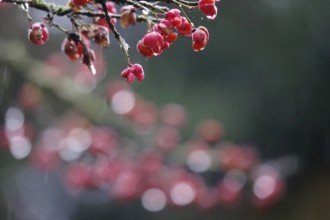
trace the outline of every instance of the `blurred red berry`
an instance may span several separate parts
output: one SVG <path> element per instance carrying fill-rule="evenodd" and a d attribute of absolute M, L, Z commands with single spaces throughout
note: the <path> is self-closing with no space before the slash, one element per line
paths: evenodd
<path fill-rule="evenodd" d="M 118 199 L 123 201 L 127 201 L 132 200 L 137 198 L 141 195 L 142 185 L 141 186 L 142 181 L 140 173 L 135 168 L 131 167 L 127 167 L 127 168 L 121 171 L 116 178 L 113 185 L 111 189 L 111 191 L 114 197 Z"/>
<path fill-rule="evenodd" d="M 36 167 L 43 170 L 52 170 L 57 168 L 60 162 L 60 158 L 59 157 L 58 152 L 52 149 L 44 147 L 41 147 L 37 149 L 31 154 L 31 163 Z"/>
<path fill-rule="evenodd" d="M 164 106 L 161 112 L 161 119 L 164 124 L 167 125 L 179 127 L 181 127 L 186 123 L 187 119 L 187 114 L 185 110 L 181 105 L 175 104 L 169 104 L 165 106 Z"/>
<path fill-rule="evenodd" d="M 163 160 L 161 154 L 154 152 L 146 152 L 142 154 L 140 159 L 139 162 L 139 168 L 142 172 L 143 174 L 150 175 L 156 175 L 160 172 L 163 167 Z"/>
<path fill-rule="evenodd" d="M 88 0 L 70 0 L 69 6 L 70 5 L 72 7 L 82 7 L 86 5 L 88 5 L 86 4 L 90 1 Z"/>
<path fill-rule="evenodd" d="M 69 186 L 74 190 L 80 190 L 84 188 L 86 188 L 95 187 L 95 183 L 94 185 L 91 173 L 92 175 L 92 169 L 88 165 L 80 163 L 72 163 L 67 169 L 66 173 L 65 178 Z"/>
<path fill-rule="evenodd" d="M 164 126 L 159 129 L 155 135 L 155 145 L 161 149 L 165 151 L 168 151 L 173 149 L 179 144 L 180 138 L 179 130 L 177 128 L 168 126 Z"/>
<path fill-rule="evenodd" d="M 32 111 L 36 109 L 40 104 L 43 98 L 43 95 L 40 89 L 37 87 L 31 84 L 26 83 L 26 84 L 23 85 L 19 93 L 18 100 L 21 107 L 26 111 Z"/>
<path fill-rule="evenodd" d="M 38 22 L 39 23 L 34 23 L 28 30 L 28 37 L 31 42 L 38 45 L 42 45 L 46 43 L 46 41 L 48 41 L 49 36 L 49 32 L 45 24 Z"/>
<path fill-rule="evenodd" d="M 104 127 L 96 127 L 91 130 L 92 143 L 89 149 L 91 153 L 96 154 L 102 154 L 109 155 L 113 149 L 114 150 L 117 147 L 118 143 L 118 138 L 114 131 L 112 129 Z"/>
<path fill-rule="evenodd" d="M 94 32 L 94 40 L 96 44 L 100 45 L 100 47 L 105 48 L 109 47 L 110 43 L 109 33 L 109 29 L 106 28 L 106 27 L 99 25 L 95 31 Z"/>
<path fill-rule="evenodd" d="M 62 51 L 68 56 L 70 60 L 74 60 L 81 59 L 83 56 L 83 48 L 82 44 L 78 41 L 76 41 L 70 38 L 71 37 L 66 37 L 63 42 L 62 45 Z"/>
<path fill-rule="evenodd" d="M 201 138 L 208 142 L 214 143 L 219 141 L 224 135 L 224 128 L 222 124 L 218 121 L 213 119 L 209 119 L 201 122 L 198 127 L 198 133 Z"/>

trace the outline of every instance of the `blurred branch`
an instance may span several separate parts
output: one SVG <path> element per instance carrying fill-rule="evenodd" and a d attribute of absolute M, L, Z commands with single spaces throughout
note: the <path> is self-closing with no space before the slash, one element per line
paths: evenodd
<path fill-rule="evenodd" d="M 74 107 L 85 115 L 90 120 L 98 124 L 102 124 L 106 123 L 117 129 L 121 132 L 130 137 L 134 136 L 134 133 L 128 121 L 121 117 L 119 117 L 112 112 L 106 101 L 93 93 L 86 94 L 82 94 L 72 88 L 72 81 L 65 76 L 55 80 L 44 73 L 47 68 L 47 66 L 41 62 L 31 57 L 27 52 L 23 44 L 17 41 L 8 41 L 4 42 L 0 40 L 0 49 L 2 52 L 0 55 L 0 60 L 6 63 L 9 67 L 13 69 L 23 77 L 42 88 L 51 90 L 56 95 L 62 99 L 67 101 Z"/>

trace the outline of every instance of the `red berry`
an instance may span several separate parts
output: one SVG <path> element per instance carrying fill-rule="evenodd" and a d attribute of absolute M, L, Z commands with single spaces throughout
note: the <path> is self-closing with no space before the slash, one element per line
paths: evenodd
<path fill-rule="evenodd" d="M 217 7 L 215 5 L 215 0 L 199 0 L 198 5 L 198 7 L 201 12 L 206 15 L 208 19 L 215 19 L 217 15 Z"/>
<path fill-rule="evenodd" d="M 144 72 L 142 66 L 139 64 L 135 64 L 131 65 L 122 71 L 121 76 L 126 79 L 129 84 L 133 83 L 135 77 L 140 81 L 142 81 L 144 78 Z"/>
<path fill-rule="evenodd" d="M 178 31 L 181 35 L 183 35 L 187 37 L 190 37 L 192 34 L 193 28 L 193 24 L 188 21 L 185 17 L 181 17 L 181 23 L 182 21 L 181 25 L 180 25 L 176 27 Z"/>
<path fill-rule="evenodd" d="M 155 56 L 159 55 L 163 52 L 164 40 L 161 34 L 155 31 L 153 31 L 151 32 L 146 34 L 143 38 L 138 44 L 142 44 L 143 45 L 138 45 L 138 49 L 141 54 L 143 55 L 145 54 L 143 53 L 141 53 L 139 49 L 143 49 L 143 47 L 149 48 L 152 52 L 153 56 Z M 149 52 L 149 50 L 148 49 L 144 49 L 147 50 L 142 52 Z"/>
<path fill-rule="evenodd" d="M 83 47 L 81 43 L 79 42 L 77 42 L 69 37 L 66 37 L 63 42 L 62 45 L 62 51 L 68 56 L 70 60 L 74 60 L 81 59 L 83 56 Z"/>
<path fill-rule="evenodd" d="M 164 43 L 163 37 L 157 32 L 153 31 L 145 35 L 143 39 L 143 44 L 148 47 L 152 49 L 153 51 L 156 50 L 156 51 L 160 50 Z"/>
<path fill-rule="evenodd" d="M 182 22 L 180 14 L 180 10 L 176 9 L 172 9 L 170 10 L 166 13 L 165 18 L 167 20 L 175 27 L 180 26 Z"/>
<path fill-rule="evenodd" d="M 70 0 L 70 1 L 69 5 L 73 7 L 81 7 L 86 5 L 89 1 L 87 0 Z"/>
<path fill-rule="evenodd" d="M 140 54 L 146 57 L 149 57 L 150 58 L 154 56 L 154 54 L 152 50 L 150 49 L 152 48 L 147 47 L 143 44 L 143 40 L 139 40 L 141 41 L 138 41 L 137 45 L 137 49 Z"/>
<path fill-rule="evenodd" d="M 165 41 L 171 44 L 177 39 L 177 33 L 176 33 L 172 31 L 173 25 L 167 20 L 162 20 L 157 24 L 153 26 L 153 30 L 161 34 L 164 40 Z"/>
<path fill-rule="evenodd" d="M 142 81 L 144 78 L 145 77 L 143 69 L 141 65 L 139 64 L 133 64 L 134 69 L 134 73 L 136 77 L 139 81 Z"/>
<path fill-rule="evenodd" d="M 49 34 L 47 27 L 42 23 L 38 23 L 40 22 L 33 24 L 32 27 L 29 28 L 28 32 L 28 36 L 29 40 L 35 44 L 39 45 L 43 45 L 48 40 Z"/>

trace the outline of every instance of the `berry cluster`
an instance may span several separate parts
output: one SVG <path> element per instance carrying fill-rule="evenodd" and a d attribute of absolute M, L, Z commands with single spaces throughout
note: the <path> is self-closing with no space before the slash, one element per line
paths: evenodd
<path fill-rule="evenodd" d="M 196 28 L 185 12 L 184 9 L 193 10 L 197 9 L 201 12 L 209 19 L 214 19 L 217 15 L 216 0 L 199 0 L 192 1 L 180 0 L 176 0 L 172 2 L 175 7 L 171 8 L 167 1 L 152 2 L 131 0 L 117 1 L 95 0 L 69 0 L 66 6 L 50 4 L 43 1 L 7 0 L 3 0 L 2 2 L 17 4 L 27 12 L 30 25 L 28 32 L 28 37 L 30 41 L 38 45 L 43 45 L 47 42 L 49 35 L 47 26 L 56 28 L 62 31 L 67 35 L 64 39 L 62 46 L 62 51 L 67 55 L 70 60 L 79 60 L 89 68 L 94 75 L 95 73 L 95 68 L 93 63 L 95 59 L 94 51 L 90 47 L 92 41 L 103 48 L 109 47 L 110 43 L 109 33 L 112 32 L 119 43 L 128 61 L 128 69 L 134 66 L 131 62 L 129 54 L 130 47 L 125 41 L 116 28 L 117 20 L 120 20 L 120 24 L 124 29 L 139 22 L 146 22 L 148 31 L 145 36 L 137 42 L 137 49 L 140 54 L 148 58 L 160 55 L 165 50 L 171 46 L 178 37 L 178 34 L 183 36 L 192 38 L 192 46 L 195 51 L 199 51 L 204 49 L 209 39 L 209 34 L 206 28 L 202 26 Z M 29 13 L 29 7 L 32 7 L 49 12 L 42 22 L 32 23 L 32 19 Z M 54 22 L 54 16 L 67 16 L 72 24 L 74 30 L 66 30 L 61 25 Z M 128 83 L 133 83 L 134 76 L 141 80 L 145 77 L 137 76 L 132 69 L 130 75 L 126 68 L 121 75 L 126 79 Z M 86 21 L 85 17 L 89 17 L 92 19 Z"/>
<path fill-rule="evenodd" d="M 172 9 L 166 13 L 165 18 L 161 20 L 152 27 L 152 31 L 148 33 L 138 42 L 137 47 L 139 53 L 146 57 L 151 57 L 159 55 L 173 43 L 177 38 L 177 33 L 173 30 L 176 29 L 179 34 L 188 37 L 192 36 L 193 44 L 193 49 L 196 51 L 203 50 L 208 40 L 209 36 L 207 29 L 203 27 L 194 28 L 192 23 L 188 21 L 186 17 L 181 17 L 179 9 Z"/>

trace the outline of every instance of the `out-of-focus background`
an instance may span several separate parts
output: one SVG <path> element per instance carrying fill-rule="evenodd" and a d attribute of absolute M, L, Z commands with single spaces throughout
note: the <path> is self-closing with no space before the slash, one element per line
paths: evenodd
<path fill-rule="evenodd" d="M 293 173 L 284 177 L 287 186 L 281 199 L 266 207 L 255 206 L 249 198 L 249 191 L 239 203 L 229 207 L 218 205 L 206 211 L 197 210 L 194 206 L 168 207 L 158 212 L 147 212 L 139 201 L 121 202 L 112 199 L 103 191 L 87 190 L 74 195 L 70 194 L 63 185 L 62 169 L 50 172 L 40 171 L 30 167 L 22 152 L 10 153 L 7 148 L 0 151 L 0 219 L 17 220 L 121 219 L 230 219 L 255 219 L 330 220 L 330 106 L 329 102 L 330 92 L 330 2 L 326 0 L 275 0 L 235 1 L 223 0 L 218 4 L 219 12 L 217 20 L 209 21 L 196 11 L 190 15 L 195 24 L 206 26 L 211 34 L 206 50 L 196 53 L 191 49 L 191 39 L 180 37 L 172 47 L 156 58 L 145 59 L 136 52 L 134 46 L 131 51 L 132 61 L 143 64 L 147 78 L 141 83 L 135 83 L 131 86 L 135 92 L 159 108 L 168 103 L 177 103 L 185 107 L 189 119 L 182 131 L 183 140 L 193 135 L 198 122 L 206 118 L 213 118 L 220 121 L 225 129 L 225 140 L 253 146 L 257 149 L 261 161 L 288 159 L 289 165 L 283 167 Z M 110 49 L 95 50 L 102 55 L 106 65 L 98 64 L 105 75 L 99 76 L 98 82 L 75 75 L 77 66 L 63 67 L 60 49 L 64 35 L 57 30 L 51 29 L 49 42 L 44 46 L 33 46 L 27 39 L 27 23 L 24 12 L 14 7 L 0 8 L 0 101 L 1 125 L 11 114 L 14 119 L 23 117 L 32 123 L 31 136 L 37 136 L 58 120 L 63 120 L 63 115 L 72 106 L 83 114 L 87 113 L 93 120 L 102 125 L 107 123 L 102 121 L 104 92 L 109 82 L 121 80 L 120 73 L 127 63 L 112 35 Z M 18 110 L 18 103 L 22 102 L 22 87 L 28 83 L 35 89 L 24 91 L 37 99 L 42 95 L 44 104 L 35 111 Z M 71 85 L 59 87 L 47 81 L 47 74 L 61 75 L 61 68 L 66 68 L 67 74 L 74 78 L 78 95 L 66 91 Z M 121 31 L 129 44 L 134 45 L 145 34 L 145 24 L 138 25 Z M 51 70 L 44 69 L 44 78 L 30 71 L 41 72 L 39 65 L 49 62 L 53 65 Z M 96 98 L 94 109 L 83 104 L 80 100 Z M 32 11 L 32 16 L 36 21 L 45 15 L 40 12 Z M 217 174 L 207 173 L 210 180 L 218 178 Z M 69 26 L 64 19 L 57 19 L 59 23 Z M 109 120 L 115 120 L 114 125 L 122 123 L 115 118 Z M 4 136 L 0 136 L 0 144 L 4 142 Z M 21 144 L 27 140 L 16 140 Z"/>

